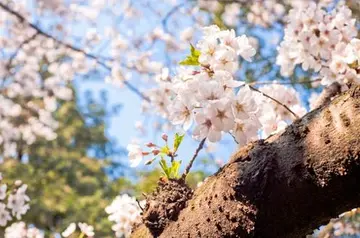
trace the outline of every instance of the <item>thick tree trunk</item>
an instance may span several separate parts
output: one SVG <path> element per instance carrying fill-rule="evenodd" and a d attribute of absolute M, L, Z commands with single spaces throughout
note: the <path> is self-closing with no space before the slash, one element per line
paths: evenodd
<path fill-rule="evenodd" d="M 360 87 L 355 87 L 334 100 L 330 104 L 311 112 L 287 128 L 282 134 L 252 143 L 240 149 L 227 164 L 195 191 L 192 199 L 188 201 L 187 206 L 180 213 L 176 221 L 170 222 L 159 236 L 164 238 L 177 237 L 277 237 L 304 237 L 315 229 L 324 224 L 341 213 L 356 207 L 360 204 L 360 163 L 359 159 L 360 151 Z M 133 232 L 133 237 L 152 237 L 146 227 L 142 225 Z"/>

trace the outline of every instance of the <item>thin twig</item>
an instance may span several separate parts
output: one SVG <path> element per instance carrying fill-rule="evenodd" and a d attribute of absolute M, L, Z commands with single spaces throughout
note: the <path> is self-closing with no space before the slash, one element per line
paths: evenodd
<path fill-rule="evenodd" d="M 289 82 L 273 81 L 267 81 L 253 82 L 249 84 L 253 86 L 256 85 L 288 85 L 301 84 L 305 84 L 319 82 L 321 81 L 320 77 L 319 79 L 309 80 L 311 81 L 295 82 Z"/>
<path fill-rule="evenodd" d="M 238 144 L 240 143 L 237 141 L 235 136 L 230 132 L 229 133 L 232 137 L 235 143 Z"/>
<path fill-rule="evenodd" d="M 28 25 L 32 28 L 39 34 L 47 38 L 49 38 L 53 40 L 58 44 L 63 46 L 76 52 L 82 53 L 83 54 L 87 57 L 91 59 L 95 60 L 95 62 L 103 67 L 109 71 L 111 71 L 111 68 L 105 63 L 99 60 L 99 57 L 94 55 L 90 53 L 85 52 L 83 49 L 81 49 L 57 39 L 53 36 L 45 32 L 35 25 L 27 21 L 22 15 L 15 11 L 11 9 L 6 5 L 0 2 L 0 6 L 2 9 L 18 18 L 19 21 Z M 125 80 L 123 83 L 133 92 L 139 96 L 143 99 L 149 102 L 151 100 L 132 84 Z"/>
<path fill-rule="evenodd" d="M 199 143 L 198 147 L 195 152 L 191 160 L 186 168 L 184 173 L 183 174 L 181 179 L 184 180 L 185 180 L 185 179 L 191 168 L 196 158 L 203 147 L 206 140 L 206 138 L 205 138 Z"/>
<path fill-rule="evenodd" d="M 215 161 L 215 165 L 219 168 L 221 167 L 219 166 L 218 166 L 215 160 L 215 159 L 214 155 L 210 152 L 206 151 L 206 150 L 208 147 L 208 145 L 204 144 L 203 147 L 205 149 L 204 153 L 205 151 L 207 157 L 208 156 L 214 163 Z M 188 131 L 186 131 L 186 132 L 188 136 L 192 137 L 192 133 Z"/>
<path fill-rule="evenodd" d="M 175 159 L 173 154 L 172 153 L 168 156 L 170 156 L 171 162 L 172 163 L 173 163 Z"/>
<path fill-rule="evenodd" d="M 10 57 L 8 61 L 5 66 L 6 71 L 7 70 L 6 74 L 3 78 L 1 85 L 1 88 L 3 88 L 6 83 L 6 77 L 7 79 L 10 75 L 11 77 L 11 65 L 12 65 L 14 60 L 20 51 L 23 47 L 25 45 L 28 43 L 29 43 L 36 38 L 37 35 L 38 37 L 38 33 L 35 33 L 30 37 L 26 39 L 22 42 L 19 45 L 15 51 Z"/>
<path fill-rule="evenodd" d="M 299 119 L 299 116 L 295 113 L 287 106 L 276 99 L 264 93 L 258 89 L 250 85 L 249 84 L 249 88 L 252 90 L 260 93 L 264 96 L 270 99 L 284 108 L 289 112 L 297 119 Z"/>
<path fill-rule="evenodd" d="M 15 52 L 11 55 L 5 67 L 9 70 L 12 64 L 14 59 L 15 59 L 19 52 L 22 48 L 25 45 L 35 39 L 38 34 L 39 33 L 36 33 L 34 34 L 30 37 L 26 39 L 22 42 L 20 44 L 17 48 Z"/>
<path fill-rule="evenodd" d="M 139 207 L 142 211 L 143 213 L 144 209 L 141 205 L 139 200 L 136 198 L 136 201 Z"/>
<path fill-rule="evenodd" d="M 186 2 L 182 3 L 181 3 L 173 7 L 165 16 L 162 21 L 162 24 L 165 31 L 168 32 L 168 30 L 167 23 L 171 16 L 174 14 L 184 6 L 186 5 Z"/>

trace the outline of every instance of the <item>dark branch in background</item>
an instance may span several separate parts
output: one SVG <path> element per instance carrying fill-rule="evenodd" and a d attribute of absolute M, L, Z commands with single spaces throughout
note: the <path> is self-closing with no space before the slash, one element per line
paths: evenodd
<path fill-rule="evenodd" d="M 253 82 L 249 84 L 253 86 L 256 85 L 288 85 L 305 84 L 309 84 L 316 83 L 321 81 L 321 79 L 313 79 L 315 80 L 305 81 L 290 82 L 274 81 L 267 81 Z"/>
<path fill-rule="evenodd" d="M 252 90 L 260 93 L 264 96 L 270 99 L 284 108 L 289 112 L 297 119 L 299 119 L 299 116 L 293 112 L 290 108 L 276 99 L 264 93 L 258 89 L 250 85 L 249 84 L 249 88 Z"/>
<path fill-rule="evenodd" d="M 184 181 L 191 168 L 194 162 L 197 157 L 199 152 L 200 152 L 203 147 L 206 140 L 206 138 L 204 138 L 199 144 L 191 160 L 185 170 L 182 176 L 182 178 Z"/>
<path fill-rule="evenodd" d="M 236 144 L 239 144 L 239 142 L 237 141 L 235 136 L 230 132 L 229 131 L 230 137 L 231 135 L 233 139 Z"/>
<path fill-rule="evenodd" d="M 167 23 L 171 16 L 177 12 L 181 7 L 185 6 L 186 2 L 182 3 L 181 3 L 173 7 L 165 16 L 162 21 L 162 25 L 165 31 L 168 32 L 168 30 Z"/>
<path fill-rule="evenodd" d="M 10 70 L 12 64 L 14 59 L 15 59 L 19 52 L 22 48 L 25 45 L 29 43 L 36 38 L 39 34 L 40 33 L 36 33 L 34 34 L 30 37 L 22 42 L 18 47 L 16 50 L 10 57 L 7 64 L 5 66 L 6 69 L 9 70 Z"/>
<path fill-rule="evenodd" d="M 6 71 L 7 70 L 6 74 L 3 78 L 2 82 L 1 83 L 1 88 L 4 87 L 4 86 L 6 82 L 6 78 L 10 76 L 11 74 L 10 69 L 11 71 L 11 66 L 14 60 L 24 45 L 28 44 L 29 43 L 36 38 L 37 35 L 38 37 L 38 33 L 36 33 L 32 35 L 32 36 L 25 40 L 21 43 L 20 44 L 15 51 L 10 57 L 8 61 L 5 66 Z"/>
<path fill-rule="evenodd" d="M 144 209 L 141 205 L 139 200 L 137 198 L 136 201 L 138 205 L 138 206 L 141 210 L 143 213 Z"/>
<path fill-rule="evenodd" d="M 111 71 L 111 68 L 103 62 L 99 60 L 99 57 L 94 55 L 90 53 L 88 53 L 81 49 L 57 39 L 51 35 L 45 32 L 35 25 L 27 21 L 22 15 L 8 7 L 8 6 L 0 2 L 0 7 L 7 12 L 15 16 L 20 22 L 28 25 L 36 31 L 36 34 L 41 35 L 47 38 L 49 38 L 53 40 L 58 44 L 63 46 L 76 52 L 82 53 L 83 54 L 87 57 L 91 59 L 95 60 L 95 62 L 103 67 L 109 71 Z M 151 100 L 132 84 L 125 80 L 123 82 L 128 88 L 130 90 L 139 96 L 143 99 L 149 102 Z"/>

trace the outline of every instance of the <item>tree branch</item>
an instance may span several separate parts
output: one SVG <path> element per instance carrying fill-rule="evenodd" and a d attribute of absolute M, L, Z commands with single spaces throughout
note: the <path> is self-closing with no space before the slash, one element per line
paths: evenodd
<path fill-rule="evenodd" d="M 299 81 L 293 82 L 285 81 L 259 81 L 250 83 L 251 86 L 260 85 L 289 85 L 304 84 L 308 84 L 317 83 L 321 81 L 321 79 L 313 79 L 315 80 L 305 81 Z"/>
<path fill-rule="evenodd" d="M 206 138 L 204 138 L 199 144 L 193 156 L 185 170 L 182 176 L 182 178 L 184 181 L 191 168 L 194 162 L 197 157 L 199 152 L 201 151 L 204 146 L 204 144 L 206 140 Z"/>
<path fill-rule="evenodd" d="M 270 99 L 284 108 L 290 113 L 297 119 L 299 119 L 299 116 L 295 113 L 286 105 L 282 103 L 276 99 L 264 93 L 258 89 L 250 85 L 249 84 L 249 88 L 254 91 L 258 92 L 264 96 Z"/>
<path fill-rule="evenodd" d="M 280 135 L 271 136 L 266 140 L 261 140 L 244 146 L 231 158 L 229 163 L 208 179 L 195 192 L 193 196 L 187 203 L 187 207 L 182 210 L 177 218 L 166 226 L 159 237 L 220 237 L 303 238 L 321 225 L 326 224 L 331 218 L 360 205 L 360 192 L 357 188 L 360 180 L 360 86 L 351 89 L 325 106 L 314 110 L 292 124 Z M 152 237 L 145 226 L 141 226 L 133 232 L 132 237 Z"/>
<path fill-rule="evenodd" d="M 87 58 L 93 59 L 98 64 L 109 71 L 111 71 L 111 68 L 105 63 L 100 60 L 99 61 L 99 57 L 85 51 L 70 44 L 64 42 L 45 32 L 35 25 L 27 21 L 22 15 L 8 7 L 7 5 L 0 2 L 0 7 L 5 11 L 11 14 L 17 18 L 20 22 L 28 25 L 37 32 L 35 33 L 38 34 L 50 39 L 54 40 L 56 43 L 74 51 L 77 52 L 84 54 Z M 151 102 L 149 101 L 151 100 L 132 84 L 125 80 L 123 82 L 126 87 L 146 101 Z"/>
<path fill-rule="evenodd" d="M 38 37 L 38 33 L 33 34 L 31 37 L 30 37 L 26 39 L 22 42 L 20 44 L 17 48 L 15 52 L 11 55 L 6 65 L 5 66 L 6 69 L 9 70 L 10 70 L 12 64 L 14 59 L 15 59 L 19 52 L 22 48 L 25 45 L 29 43 L 36 38 L 37 35 Z"/>

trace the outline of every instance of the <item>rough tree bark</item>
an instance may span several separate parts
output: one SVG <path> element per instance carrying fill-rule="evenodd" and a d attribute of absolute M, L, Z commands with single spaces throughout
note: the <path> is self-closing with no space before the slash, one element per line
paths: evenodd
<path fill-rule="evenodd" d="M 354 87 L 347 92 L 336 98 L 330 103 L 309 113 L 286 128 L 284 133 L 248 145 L 240 149 L 225 166 L 212 176 L 199 188 L 195 192 L 175 221 L 170 222 L 161 233 L 160 237 L 168 238 L 173 237 L 284 237 L 304 237 L 315 229 L 342 213 L 360 205 L 360 192 L 358 188 L 360 180 L 360 87 Z M 149 230 L 143 224 L 133 232 L 132 237 L 151 237 Z"/>

